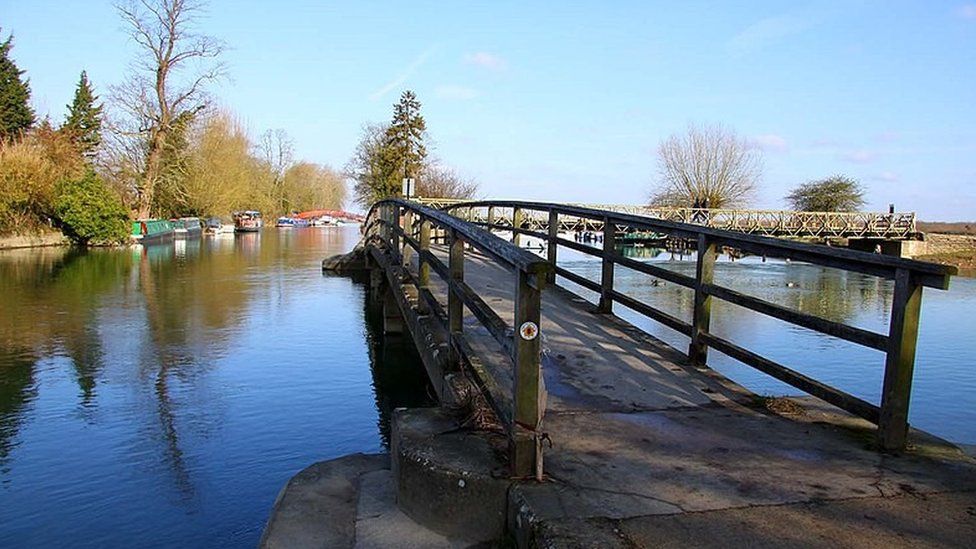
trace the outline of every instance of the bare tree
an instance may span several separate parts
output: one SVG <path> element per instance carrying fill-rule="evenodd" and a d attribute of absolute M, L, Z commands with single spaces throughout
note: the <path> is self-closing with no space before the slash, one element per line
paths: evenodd
<path fill-rule="evenodd" d="M 686 133 L 672 135 L 658 146 L 658 184 L 651 197 L 652 205 L 663 207 L 684 207 L 717 208 L 743 206 L 752 199 L 762 174 L 763 164 L 761 152 L 732 130 L 719 125 L 705 126 L 690 125 Z"/>
<path fill-rule="evenodd" d="M 389 177 L 383 157 L 383 152 L 388 124 L 365 124 L 362 129 L 362 135 L 351 158 L 345 166 L 343 171 L 345 176 L 354 181 L 353 190 L 356 202 L 364 208 L 369 208 L 379 197 L 376 193 L 376 189 L 381 187 L 383 181 Z"/>
<path fill-rule="evenodd" d="M 201 14 L 203 5 L 194 0 L 134 0 L 117 8 L 133 39 L 140 48 L 140 53 L 132 67 L 132 74 L 124 84 L 113 88 L 113 96 L 130 121 L 124 131 L 127 137 L 143 144 L 145 158 L 140 176 L 136 183 L 136 210 L 139 217 L 148 217 L 153 207 L 156 186 L 163 171 L 164 154 L 170 137 L 178 128 L 206 107 L 204 87 L 210 82 L 222 76 L 225 67 L 214 60 L 223 51 L 223 44 L 210 36 L 194 33 L 193 29 Z"/>
<path fill-rule="evenodd" d="M 434 162 L 428 162 L 423 166 L 417 182 L 417 195 L 422 197 L 435 198 L 473 198 L 478 189 L 478 183 L 471 179 L 464 178 L 454 169 L 440 165 Z"/>
<path fill-rule="evenodd" d="M 292 140 L 282 128 L 273 130 L 268 130 L 262 134 L 260 142 L 260 155 L 271 175 L 272 179 L 270 183 L 272 196 L 277 211 L 286 211 L 284 183 L 286 171 L 293 165 L 293 154 L 294 144 Z"/>

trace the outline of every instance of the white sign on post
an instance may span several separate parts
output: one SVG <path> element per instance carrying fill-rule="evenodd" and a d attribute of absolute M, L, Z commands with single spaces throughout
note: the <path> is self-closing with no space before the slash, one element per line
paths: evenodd
<path fill-rule="evenodd" d="M 415 182 L 414 178 L 404 178 L 402 181 L 402 194 L 404 198 L 411 198 L 415 193 L 415 188 L 414 184 Z"/>

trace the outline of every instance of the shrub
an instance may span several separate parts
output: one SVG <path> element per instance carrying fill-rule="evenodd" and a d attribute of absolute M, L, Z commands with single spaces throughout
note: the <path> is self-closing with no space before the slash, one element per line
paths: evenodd
<path fill-rule="evenodd" d="M 55 208 L 57 216 L 66 235 L 77 243 L 84 245 L 105 245 L 123 243 L 128 235 L 128 214 L 120 199 L 92 170 L 88 169 L 82 178 L 75 180 L 63 180 L 58 184 Z"/>

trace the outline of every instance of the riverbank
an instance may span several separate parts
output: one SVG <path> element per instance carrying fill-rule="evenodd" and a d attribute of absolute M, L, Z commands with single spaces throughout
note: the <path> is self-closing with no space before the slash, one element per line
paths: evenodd
<path fill-rule="evenodd" d="M 18 235 L 10 235 L 0 237 L 0 250 L 4 250 L 39 247 L 65 246 L 70 245 L 70 240 L 60 231 L 49 230 L 32 234 Z"/>
<path fill-rule="evenodd" d="M 956 266 L 959 270 L 959 276 L 976 277 L 976 234 L 962 234 L 932 233 L 925 236 L 925 253 L 915 256 L 914 259 L 948 265 Z"/>

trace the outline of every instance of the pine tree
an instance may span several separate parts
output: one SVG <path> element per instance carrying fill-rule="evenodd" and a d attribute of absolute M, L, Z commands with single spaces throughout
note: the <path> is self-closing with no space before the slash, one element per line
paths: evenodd
<path fill-rule="evenodd" d="M 101 116 L 103 107 L 101 104 L 95 105 L 98 98 L 93 92 L 85 71 L 82 71 L 72 104 L 67 106 L 69 111 L 62 129 L 78 147 L 84 156 L 90 158 L 94 156 L 101 141 Z"/>
<path fill-rule="evenodd" d="M 420 112 L 421 105 L 412 91 L 408 90 L 403 92 L 398 103 L 394 107 L 394 117 L 386 132 L 382 160 L 388 188 L 382 194 L 387 196 L 400 194 L 402 178 L 416 178 L 423 166 L 427 155 L 424 141 L 426 130 L 426 124 Z"/>
<path fill-rule="evenodd" d="M 7 140 L 15 137 L 31 127 L 35 121 L 35 115 L 29 104 L 30 92 L 28 80 L 20 80 L 24 72 L 18 68 L 9 55 L 13 45 L 13 38 L 11 34 L 0 46 L 0 140 Z"/>

